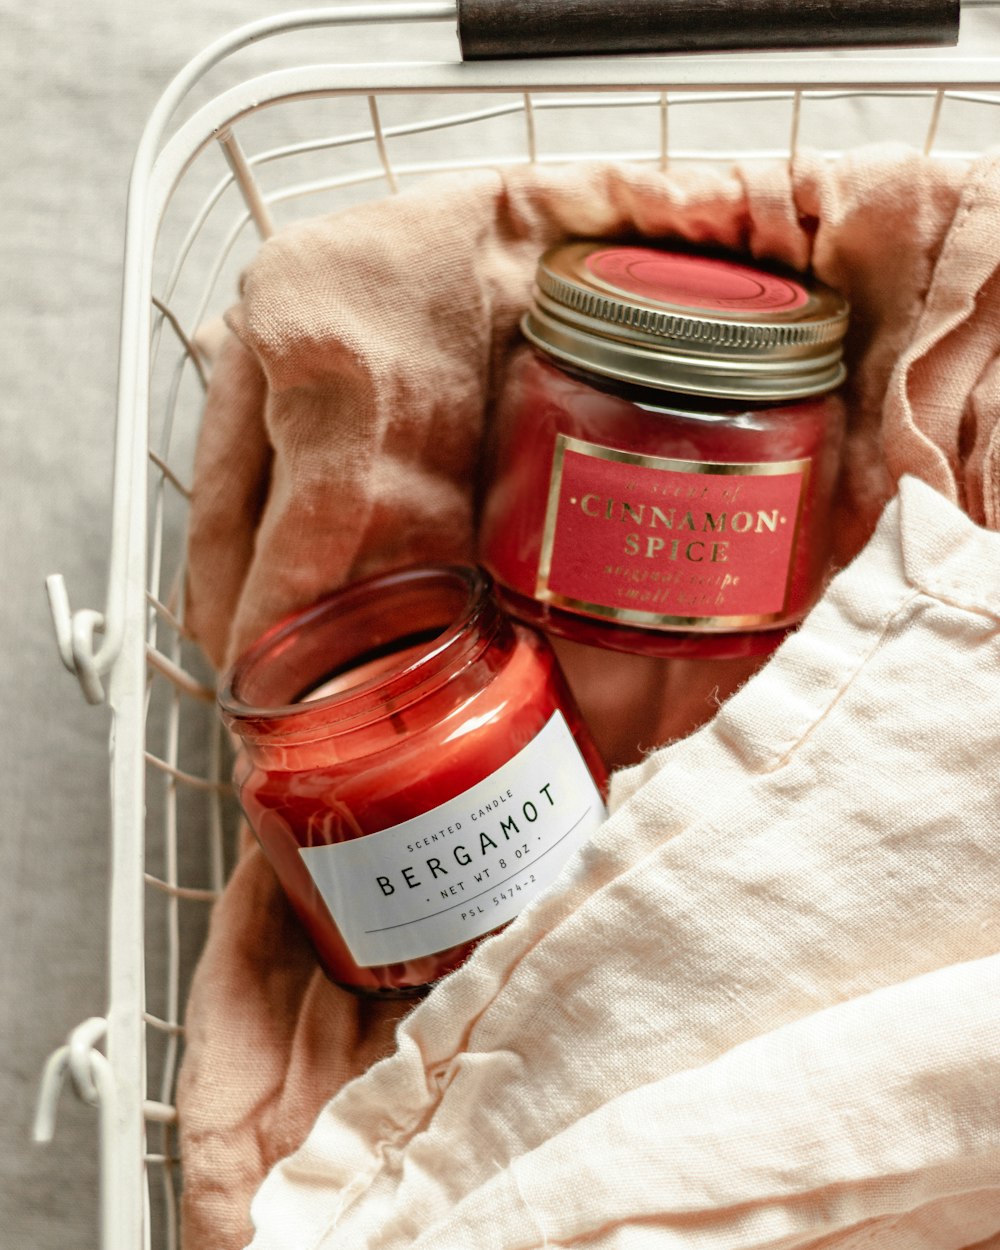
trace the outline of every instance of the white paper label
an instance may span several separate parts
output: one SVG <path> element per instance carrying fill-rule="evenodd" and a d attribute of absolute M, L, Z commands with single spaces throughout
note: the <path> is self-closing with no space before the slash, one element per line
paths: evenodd
<path fill-rule="evenodd" d="M 567 859 L 607 817 L 603 801 L 561 712 L 556 712 L 531 742 L 492 775 L 455 798 L 403 823 L 351 841 L 299 850 L 357 965 L 364 967 L 402 962 L 458 946 L 509 921 L 554 880 Z"/>

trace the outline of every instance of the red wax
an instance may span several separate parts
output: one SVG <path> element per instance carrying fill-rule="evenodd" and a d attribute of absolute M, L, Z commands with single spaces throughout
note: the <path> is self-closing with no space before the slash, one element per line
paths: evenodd
<path fill-rule="evenodd" d="M 575 641 L 650 655 L 730 658 L 768 651 L 805 613 L 820 593 L 829 550 L 829 509 L 837 475 L 844 416 L 839 400 L 831 394 L 785 401 L 749 401 L 680 394 L 598 376 L 560 364 L 526 344 L 513 354 L 495 419 L 491 482 L 481 528 L 481 558 L 496 579 L 505 602 L 518 616 Z M 590 486 L 555 499 L 553 473 L 559 436 L 583 443 L 587 455 L 564 453 L 586 475 L 594 450 L 613 455 L 597 465 L 610 485 Z M 752 466 L 728 478 L 755 499 L 754 506 L 715 504 L 685 502 L 677 482 L 695 482 L 721 499 L 726 475 L 690 476 L 705 465 Z M 645 467 L 629 472 L 642 455 L 688 467 L 681 476 Z M 559 505 L 549 586 L 545 586 L 546 531 L 552 547 L 553 509 Z M 760 476 L 760 465 L 796 465 L 780 478 Z M 643 619 L 630 621 L 617 605 L 632 601 Z M 753 607 L 762 591 L 771 596 L 764 612 Z M 558 575 L 573 591 L 556 594 Z M 615 463 L 615 452 L 625 453 L 628 464 Z M 781 484 L 784 496 L 768 497 Z M 657 472 L 665 484 L 657 495 Z"/>
<path fill-rule="evenodd" d="M 420 956 L 375 966 L 358 966 L 299 849 L 328 846 L 383 832 L 465 794 L 527 747 L 558 712 L 561 712 L 588 771 L 602 789 L 606 773 L 581 721 L 547 642 L 532 630 L 513 624 L 500 611 L 473 570 L 414 570 L 354 586 L 270 633 L 236 667 L 221 698 L 225 718 L 243 739 L 234 775 L 242 807 L 332 980 L 360 992 L 396 994 L 418 991 L 462 962 L 481 937 Z M 406 863 L 417 866 L 425 877 L 428 851 L 418 849 Z M 406 884 L 414 884 L 417 869 L 409 866 Z M 450 876 L 433 885 L 455 882 L 454 859 Z"/>

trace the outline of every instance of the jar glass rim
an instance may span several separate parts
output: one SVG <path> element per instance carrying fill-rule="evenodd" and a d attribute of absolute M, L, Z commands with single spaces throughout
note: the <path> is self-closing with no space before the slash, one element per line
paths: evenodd
<path fill-rule="evenodd" d="M 489 574 L 475 565 L 419 565 L 378 575 L 337 590 L 272 627 L 241 654 L 221 681 L 217 700 L 225 722 L 245 737 L 300 739 L 349 730 L 402 709 L 441 684 L 490 643 L 503 620 Z M 307 695 L 335 675 L 347 674 L 377 651 L 388 659 L 398 650 L 401 660 L 337 691 L 309 699 Z M 375 628 L 378 642 L 359 647 L 349 642 L 366 625 Z M 312 657 L 321 660 L 292 680 L 296 662 Z M 260 697 L 270 687 L 277 697 Z M 282 686 L 281 673 L 288 674 L 287 689 Z M 323 647 L 324 638 L 330 641 L 329 653 Z"/>

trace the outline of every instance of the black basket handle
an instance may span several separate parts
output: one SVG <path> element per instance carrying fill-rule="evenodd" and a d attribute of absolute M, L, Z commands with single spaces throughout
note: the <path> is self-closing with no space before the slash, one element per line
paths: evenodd
<path fill-rule="evenodd" d="M 464 60 L 613 53 L 687 52 L 881 46 L 886 47 L 954 45 L 958 37 L 960 0 L 458 0 L 458 26 Z"/>

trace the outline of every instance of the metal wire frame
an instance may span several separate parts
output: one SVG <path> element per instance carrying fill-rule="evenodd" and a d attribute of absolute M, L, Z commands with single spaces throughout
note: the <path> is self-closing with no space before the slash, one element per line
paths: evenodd
<path fill-rule="evenodd" d="M 109 699 L 116 716 L 113 783 L 113 864 L 109 1007 L 107 1017 L 85 1022 L 48 1064 L 37 1133 L 51 1136 L 59 1086 L 66 1077 L 101 1111 L 103 1250 L 134 1250 L 151 1242 L 147 1186 L 150 1170 L 159 1170 L 164 1200 L 163 1244 L 177 1247 L 176 1201 L 178 1160 L 174 1087 L 182 1036 L 182 906 L 209 907 L 224 886 L 228 789 L 225 738 L 213 718 L 211 685 L 187 661 L 182 526 L 167 523 L 172 507 L 184 511 L 189 494 L 185 471 L 177 464 L 177 430 L 198 415 L 184 388 L 204 389 L 207 374 L 196 344 L 196 330 L 230 295 L 221 288 L 228 263 L 250 234 L 267 238 L 280 211 L 362 188 L 374 198 L 426 174 L 515 162 L 560 163 L 580 155 L 546 149 L 540 133 L 543 116 L 569 109 L 644 114 L 649 123 L 647 141 L 636 147 L 636 126 L 625 126 L 628 142 L 590 155 L 667 165 L 692 159 L 795 158 L 805 116 L 814 103 L 849 102 L 873 95 L 926 102 L 917 124 L 917 144 L 933 153 L 943 111 L 954 102 L 994 107 L 1000 102 L 1000 64 L 991 57 L 862 55 L 834 60 L 807 54 L 769 58 L 631 58 L 490 65 L 297 66 L 244 82 L 218 95 L 166 136 L 168 121 L 199 77 L 232 52 L 267 35 L 314 26 L 454 20 L 453 4 L 382 4 L 296 14 L 250 26 L 208 49 L 175 80 L 154 113 L 137 155 L 128 218 L 112 548 L 106 609 L 72 613 L 60 578 L 49 583 L 63 662 L 77 674 L 88 700 Z M 671 121 L 687 106 L 735 109 L 753 101 L 787 105 L 785 129 L 771 146 L 708 152 L 671 146 Z M 258 110 L 296 100 L 352 97 L 364 101 L 370 125 L 247 153 L 240 125 Z M 153 293 L 152 262 L 158 228 L 186 171 L 216 143 L 223 169 L 193 213 L 159 291 Z M 399 159 L 417 137 L 459 132 L 501 119 L 516 121 L 521 141 L 510 152 L 439 159 Z M 347 150 L 366 154 L 363 167 L 266 189 L 260 176 L 304 156 Z M 210 223 L 224 211 L 235 190 L 239 203 L 204 274 L 193 306 L 181 313 L 174 300 Z M 147 1009 L 142 940 L 145 912 L 162 906 L 165 958 L 158 1011 Z M 206 832 L 205 880 L 181 881 L 183 803 L 201 804 Z M 402 93 L 440 97 L 449 105 L 438 116 L 384 125 L 380 101 Z M 152 375 L 163 363 L 167 381 L 154 397 L 161 415 L 153 446 L 147 437 Z M 206 756 L 196 770 L 182 760 L 184 743 L 208 726 Z M 154 1098 L 146 1097 L 147 1034 L 159 1039 Z M 160 809 L 143 833 L 146 788 L 159 791 Z M 162 843 L 163 870 L 149 872 L 145 852 Z M 483 92 L 505 94 L 504 101 L 476 102 Z M 145 1146 L 147 1124 L 156 1148 Z"/>

